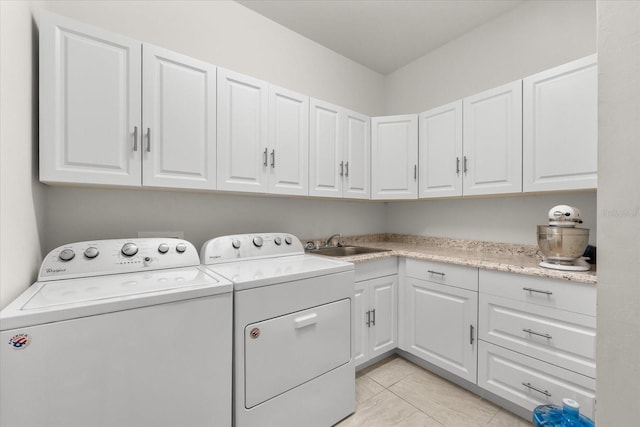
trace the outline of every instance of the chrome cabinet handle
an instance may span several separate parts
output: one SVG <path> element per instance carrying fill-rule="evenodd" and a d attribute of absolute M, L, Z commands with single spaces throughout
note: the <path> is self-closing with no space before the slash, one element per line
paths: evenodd
<path fill-rule="evenodd" d="M 427 270 L 428 273 L 436 275 L 441 275 L 439 276 L 444 277 L 445 275 L 445 273 L 441 272 L 439 272 L 431 270 Z"/>
<path fill-rule="evenodd" d="M 549 339 L 552 339 L 552 336 L 548 334 L 539 333 L 534 331 L 530 329 L 522 329 L 522 331 L 527 333 L 530 334 L 535 335 Z"/>
<path fill-rule="evenodd" d="M 474 326 L 472 325 L 470 325 L 470 344 L 473 345 L 474 341 Z"/>
<path fill-rule="evenodd" d="M 460 173 L 460 158 L 458 157 L 456 157 L 456 174 L 459 175 Z"/>
<path fill-rule="evenodd" d="M 525 288 L 521 288 L 525 291 L 531 292 L 544 294 L 548 295 L 552 295 L 554 293 L 550 291 L 533 289 L 534 288 L 523 287 Z"/>
<path fill-rule="evenodd" d="M 374 308 L 372 311 L 371 309 L 372 317 L 371 323 L 374 327 L 375 325 L 375 320 L 376 322 L 375 317 L 376 319 L 375 314 L 376 310 Z"/>
<path fill-rule="evenodd" d="M 367 317 L 367 319 L 366 323 L 367 327 L 370 327 L 371 325 L 371 312 L 369 309 L 366 313 Z"/>
<path fill-rule="evenodd" d="M 265 148 L 263 154 L 263 164 L 266 168 L 268 165 L 268 159 L 267 161 L 268 153 L 268 148 Z"/>
<path fill-rule="evenodd" d="M 468 160 L 466 156 L 463 156 L 463 170 L 464 174 L 467 174 L 468 170 Z"/>
<path fill-rule="evenodd" d="M 273 149 L 271 153 L 271 167 L 274 168 L 275 168 L 275 149 Z"/>
<path fill-rule="evenodd" d="M 149 127 L 147 130 L 147 147 L 146 151 L 149 152 L 151 152 L 151 132 Z"/>
<path fill-rule="evenodd" d="M 344 161 L 341 161 L 340 164 L 340 176 L 344 176 Z"/>
<path fill-rule="evenodd" d="M 349 175 L 349 162 L 347 162 L 349 161 L 345 162 L 345 176 L 348 177 Z"/>
<path fill-rule="evenodd" d="M 551 397 L 551 393 L 548 392 L 548 390 L 542 390 L 534 386 L 532 386 L 528 381 L 527 383 L 523 382 L 521 384 L 526 387 L 542 394 L 546 395 L 547 397 Z"/>
<path fill-rule="evenodd" d="M 414 180 L 417 180 L 417 164 L 414 164 Z"/>
<path fill-rule="evenodd" d="M 134 126 L 134 140 L 133 151 L 137 151 L 138 149 L 138 127 L 136 126 Z"/>

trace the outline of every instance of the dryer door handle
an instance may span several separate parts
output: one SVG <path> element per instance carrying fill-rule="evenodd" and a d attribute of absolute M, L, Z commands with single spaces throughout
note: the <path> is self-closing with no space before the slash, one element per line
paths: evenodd
<path fill-rule="evenodd" d="M 299 329 L 317 323 L 318 319 L 318 317 L 317 313 L 310 313 L 312 314 L 305 315 L 294 319 L 294 321 L 295 329 Z"/>

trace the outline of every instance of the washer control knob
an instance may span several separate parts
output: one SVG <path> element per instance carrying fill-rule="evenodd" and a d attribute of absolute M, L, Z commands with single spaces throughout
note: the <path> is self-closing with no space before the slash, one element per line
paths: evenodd
<path fill-rule="evenodd" d="M 62 261 L 68 261 L 72 260 L 75 256 L 75 252 L 71 249 L 65 249 L 60 252 L 58 258 Z"/>
<path fill-rule="evenodd" d="M 125 243 L 121 249 L 121 253 L 126 256 L 129 257 L 136 255 L 138 252 L 138 247 L 133 243 Z"/>
<path fill-rule="evenodd" d="M 292 238 L 290 236 L 286 236 L 285 238 L 285 242 L 287 245 L 291 245 L 292 243 Z"/>
<path fill-rule="evenodd" d="M 99 253 L 98 249 L 95 247 L 88 247 L 84 252 L 84 256 L 89 259 L 92 259 L 97 257 Z"/>
<path fill-rule="evenodd" d="M 253 238 L 253 242 L 254 246 L 258 247 L 262 247 L 263 243 L 263 239 L 260 237 L 258 236 Z"/>
<path fill-rule="evenodd" d="M 237 239 L 234 239 L 232 242 L 232 247 L 236 249 L 239 249 L 241 245 L 241 241 Z"/>
<path fill-rule="evenodd" d="M 169 245 L 166 243 L 161 243 L 158 247 L 158 252 L 164 254 L 168 252 L 169 250 Z"/>
<path fill-rule="evenodd" d="M 274 238 L 274 243 L 279 246 L 280 244 L 281 246 L 282 241 L 281 236 L 280 238 L 279 236 Z"/>
<path fill-rule="evenodd" d="M 178 243 L 176 246 L 176 251 L 179 253 L 184 253 L 187 249 L 187 248 L 186 244 L 182 243 Z"/>

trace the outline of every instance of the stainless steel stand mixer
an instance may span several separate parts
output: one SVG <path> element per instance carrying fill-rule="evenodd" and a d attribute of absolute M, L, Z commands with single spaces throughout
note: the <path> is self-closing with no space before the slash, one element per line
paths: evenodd
<path fill-rule="evenodd" d="M 572 271 L 585 271 L 590 270 L 590 266 L 582 256 L 588 243 L 589 235 L 589 230 L 575 227 L 582 222 L 579 209 L 566 205 L 559 205 L 553 207 L 549 212 L 549 225 L 537 225 L 537 237 L 538 245 L 543 255 L 543 260 L 539 265 L 547 268 Z"/>

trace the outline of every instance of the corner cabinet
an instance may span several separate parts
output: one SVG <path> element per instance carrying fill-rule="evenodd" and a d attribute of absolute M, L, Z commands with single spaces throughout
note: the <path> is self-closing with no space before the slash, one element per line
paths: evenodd
<path fill-rule="evenodd" d="M 416 199 L 418 192 L 418 115 L 401 115 L 397 116 L 374 117 L 371 121 L 372 137 L 371 173 L 372 177 L 372 199 L 386 200 L 395 199 Z"/>
<path fill-rule="evenodd" d="M 353 356 L 356 367 L 397 347 L 397 299 L 398 289 L 397 258 L 389 258 L 381 260 L 359 263 L 355 265 L 354 334 L 354 347 Z"/>
<path fill-rule="evenodd" d="M 405 264 L 405 274 L 400 311 L 403 318 L 400 339 L 400 348 L 422 359 L 456 375 L 472 383 L 476 383 L 477 333 L 478 269 L 469 267 L 406 259 Z"/>
<path fill-rule="evenodd" d="M 215 121 L 216 91 L 216 67 L 179 54 L 117 35 L 43 10 L 40 25 L 40 180 L 47 182 L 117 185 L 122 186 L 155 186 L 169 188 L 215 189 L 216 125 Z"/>
<path fill-rule="evenodd" d="M 523 146 L 524 150 L 523 175 L 523 188 L 524 192 L 559 190 L 593 189 L 597 187 L 598 98 L 597 89 L 598 74 L 597 69 L 597 55 L 592 55 L 525 78 L 523 82 Z"/>
<path fill-rule="evenodd" d="M 419 198 L 461 196 L 463 180 L 462 172 L 463 150 L 462 121 L 463 113 L 461 100 L 419 114 Z"/>
<path fill-rule="evenodd" d="M 463 129 L 464 151 L 462 162 L 463 177 L 463 195 L 472 195 L 518 193 L 522 191 L 522 81 L 518 80 L 509 84 L 498 87 L 463 99 Z"/>
<path fill-rule="evenodd" d="M 370 199 L 370 118 L 366 116 L 317 99 L 311 99 L 310 104 L 309 196 L 345 198 Z"/>

